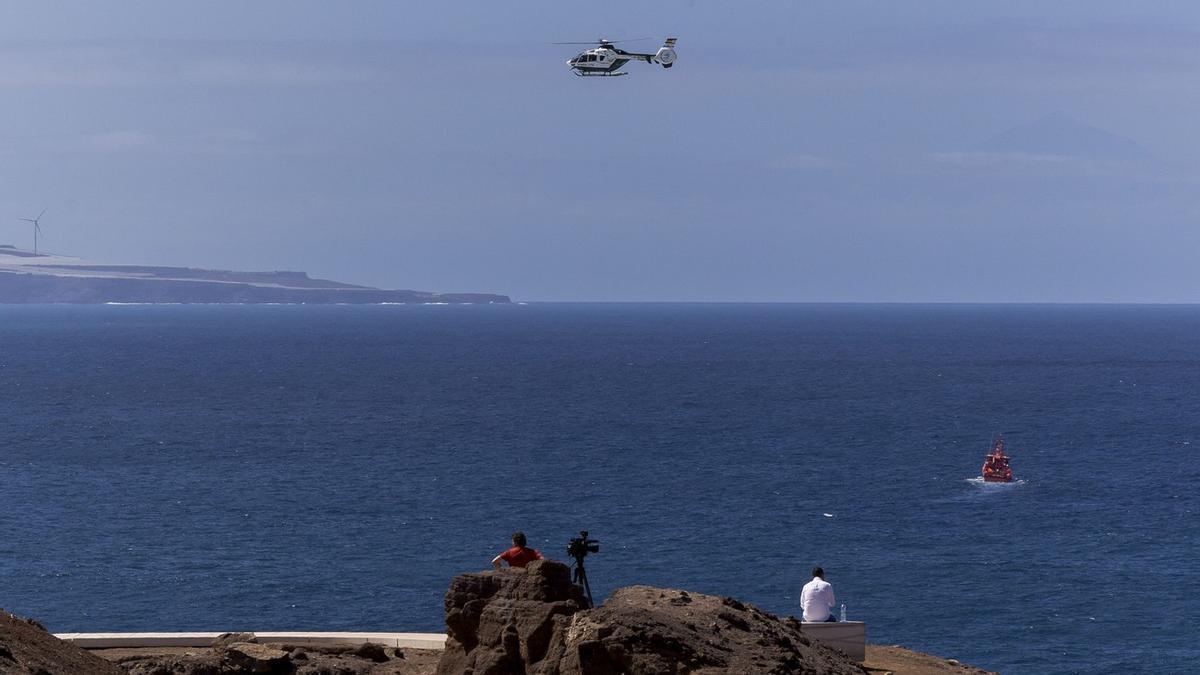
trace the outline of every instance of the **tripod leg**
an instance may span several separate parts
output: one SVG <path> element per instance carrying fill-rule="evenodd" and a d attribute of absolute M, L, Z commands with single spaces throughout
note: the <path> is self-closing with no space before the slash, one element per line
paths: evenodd
<path fill-rule="evenodd" d="M 589 608 L 594 606 L 592 595 L 588 581 L 584 564 L 581 556 L 575 557 L 575 565 L 573 571 L 572 583 L 583 586 Z"/>
<path fill-rule="evenodd" d="M 579 565 L 576 570 L 579 581 L 578 581 L 584 588 L 588 603 L 588 608 L 594 607 L 594 603 L 585 570 L 582 565 Z"/>

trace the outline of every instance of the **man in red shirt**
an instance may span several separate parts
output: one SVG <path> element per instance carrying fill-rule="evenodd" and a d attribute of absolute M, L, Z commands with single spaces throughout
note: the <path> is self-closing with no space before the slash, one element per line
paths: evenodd
<path fill-rule="evenodd" d="M 523 568 L 531 561 L 543 559 L 542 554 L 536 550 L 526 546 L 527 541 L 523 532 L 518 531 L 512 535 L 513 547 L 496 556 L 492 561 L 494 569 L 500 569 L 502 560 L 508 562 L 510 567 Z"/>

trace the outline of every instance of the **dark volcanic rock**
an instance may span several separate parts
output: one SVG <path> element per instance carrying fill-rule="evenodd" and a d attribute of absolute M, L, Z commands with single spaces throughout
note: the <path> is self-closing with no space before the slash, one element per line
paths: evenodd
<path fill-rule="evenodd" d="M 506 570 L 456 576 L 446 595 L 447 646 L 439 665 L 438 674 L 506 675 L 511 674 L 561 675 L 672 674 L 847 674 L 861 675 L 863 669 L 842 654 L 807 638 L 796 619 L 781 619 L 733 599 L 641 586 L 620 589 L 600 608 L 585 610 L 580 588 L 569 583 L 569 569 L 561 563 L 534 562 L 525 570 Z"/>
<path fill-rule="evenodd" d="M 199 655 L 183 655 L 150 657 L 140 656 L 121 659 L 118 663 L 124 673 L 131 675 L 230 675 L 231 671 L 227 669 L 224 660 L 214 653 Z"/>
<path fill-rule="evenodd" d="M 295 671 L 295 665 L 291 662 L 289 652 L 269 646 L 248 642 L 242 642 L 225 646 L 219 653 L 223 659 L 234 672 L 259 673 L 274 675 L 287 675 Z"/>
<path fill-rule="evenodd" d="M 405 659 L 404 652 L 399 648 L 386 647 L 381 644 L 366 642 L 357 645 L 345 644 L 311 644 L 271 643 L 277 648 L 291 652 L 293 660 L 310 658 L 310 654 L 316 655 L 339 656 L 350 656 L 379 663 L 394 659 Z"/>
<path fill-rule="evenodd" d="M 862 668 L 842 654 L 806 637 L 796 619 L 782 619 L 734 599 L 641 586 L 621 588 L 599 608 L 575 614 L 564 631 L 557 632 L 546 661 L 557 658 L 557 664 L 547 663 L 542 673 L 585 673 L 590 675 L 625 673 L 709 673 L 831 674 L 862 675 Z"/>
<path fill-rule="evenodd" d="M 526 672 L 543 659 L 557 626 L 556 620 L 570 616 L 587 605 L 582 589 L 570 582 L 570 569 L 564 564 L 552 561 L 534 561 L 525 568 L 513 568 L 457 576 L 445 595 L 447 642 L 438 670 L 439 675 L 471 672 L 476 675 Z"/>
<path fill-rule="evenodd" d="M 121 675 L 122 671 L 112 664 L 70 643 L 54 637 L 35 621 L 24 619 L 0 610 L 0 673 L 40 675 L 56 675 L 62 673 L 85 673 L 99 675 Z"/>
<path fill-rule="evenodd" d="M 219 637 L 211 649 L 192 654 L 176 655 L 137 655 L 121 658 L 117 663 L 129 675 L 241 675 L 246 674 L 285 675 L 364 675 L 402 672 L 404 656 L 400 650 L 371 643 L 355 645 L 288 644 L 258 644 L 252 633 L 232 633 Z"/>
<path fill-rule="evenodd" d="M 224 633 L 218 636 L 211 644 L 212 649 L 219 651 L 228 646 L 240 643 L 257 643 L 257 639 L 254 633 L 246 632 L 235 632 L 231 633 Z"/>

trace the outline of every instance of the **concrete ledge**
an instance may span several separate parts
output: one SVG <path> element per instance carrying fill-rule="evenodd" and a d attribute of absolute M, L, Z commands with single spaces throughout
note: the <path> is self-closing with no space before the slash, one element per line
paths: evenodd
<path fill-rule="evenodd" d="M 208 647 L 223 632 L 190 632 L 188 633 L 66 633 L 54 634 L 60 639 L 70 642 L 87 649 L 154 647 Z"/>
<path fill-rule="evenodd" d="M 444 634 L 424 633 L 346 632 L 256 631 L 254 633 L 259 643 L 299 642 L 330 645 L 339 644 L 358 644 L 370 642 L 390 647 L 437 650 L 444 650 L 446 638 Z M 223 632 L 182 632 L 178 633 L 60 633 L 55 636 L 86 649 L 162 647 L 209 647 Z"/>
<path fill-rule="evenodd" d="M 866 622 L 802 622 L 802 632 L 830 647 L 839 650 L 855 661 L 860 662 L 865 661 L 866 629 Z"/>
<path fill-rule="evenodd" d="M 424 633 L 366 633 L 344 632 L 255 632 L 258 642 L 266 643 L 279 642 L 301 642 L 319 644 L 360 644 L 364 642 L 376 643 L 391 647 L 436 650 L 445 650 L 446 634 Z"/>

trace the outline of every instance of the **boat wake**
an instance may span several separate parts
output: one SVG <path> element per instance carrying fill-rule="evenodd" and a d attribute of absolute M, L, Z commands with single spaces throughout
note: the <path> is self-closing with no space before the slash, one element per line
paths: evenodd
<path fill-rule="evenodd" d="M 1025 479 L 1019 479 L 1008 482 L 988 482 L 981 476 L 964 479 L 967 482 L 984 489 L 1005 489 L 1020 485 L 1026 484 Z"/>

